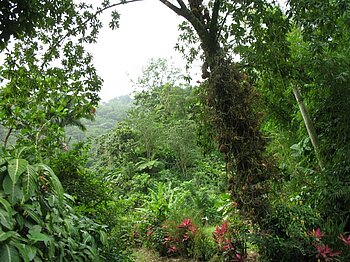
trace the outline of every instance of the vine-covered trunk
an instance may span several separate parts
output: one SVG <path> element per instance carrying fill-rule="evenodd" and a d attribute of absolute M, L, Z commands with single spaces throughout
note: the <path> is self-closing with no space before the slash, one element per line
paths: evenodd
<path fill-rule="evenodd" d="M 267 181 L 274 171 L 270 162 L 264 154 L 266 142 L 259 130 L 259 117 L 258 112 L 254 111 L 254 106 L 256 101 L 257 95 L 244 74 L 240 73 L 232 61 L 219 55 L 219 51 L 213 54 L 207 53 L 207 59 L 210 70 L 210 76 L 208 80 L 207 91 L 207 103 L 212 112 L 212 121 L 217 133 L 216 139 L 219 144 L 219 149 L 225 156 L 227 163 L 229 175 L 229 184 L 232 195 L 242 215 L 250 219 L 261 226 L 263 226 L 263 219 L 269 211 L 269 204 L 267 196 L 268 190 Z"/>
<path fill-rule="evenodd" d="M 273 173 L 272 166 L 264 155 L 265 147 L 265 142 L 259 130 L 259 116 L 254 110 L 254 102 L 256 95 L 253 89 L 243 74 L 239 72 L 235 65 L 221 46 L 219 41 L 220 37 L 221 27 L 219 20 L 219 14 L 222 0 L 215 0 L 211 8 L 211 16 L 209 10 L 203 4 L 203 0 L 189 0 L 189 7 L 181 0 L 177 0 L 179 7 L 166 0 L 159 0 L 173 11 L 184 18 L 192 25 L 199 37 L 204 55 L 203 77 L 209 79 L 206 85 L 207 103 L 210 110 L 213 125 L 217 133 L 216 139 L 219 144 L 220 150 L 225 156 L 230 177 L 229 183 L 233 198 L 236 202 L 242 215 L 263 227 L 263 220 L 269 210 L 267 181 Z"/>

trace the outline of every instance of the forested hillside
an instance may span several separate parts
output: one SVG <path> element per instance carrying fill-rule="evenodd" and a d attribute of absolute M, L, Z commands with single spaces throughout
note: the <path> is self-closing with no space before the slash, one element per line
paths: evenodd
<path fill-rule="evenodd" d="M 135 82 L 137 92 L 101 104 L 98 94 L 103 83 L 93 64 L 93 57 L 85 47 L 96 42 L 102 25 L 100 17 L 107 10 L 112 11 L 110 27 L 117 30 L 119 23 L 118 6 L 138 1 L 98 1 L 92 5 L 65 0 L 35 1 L 10 1 L 0 1 L 0 48 L 2 60 L 0 67 L 0 133 L 2 141 L 0 152 L 0 261 L 165 261 L 350 261 L 350 83 L 350 2 L 339 0 L 239 1 L 219 0 L 159 1 L 164 7 L 185 20 L 179 27 L 179 41 L 175 48 L 187 59 L 189 68 L 194 61 L 202 63 L 202 77 L 195 82 L 164 59 L 152 59 Z"/>
<path fill-rule="evenodd" d="M 107 102 L 103 102 L 97 106 L 95 114 L 93 120 L 82 120 L 83 129 L 75 126 L 67 127 L 66 130 L 66 138 L 70 144 L 85 140 L 90 137 L 95 137 L 103 134 L 107 132 L 115 126 L 119 122 L 126 118 L 127 111 L 131 108 L 132 100 L 130 96 L 124 95 L 126 96 L 120 96 L 112 99 Z"/>

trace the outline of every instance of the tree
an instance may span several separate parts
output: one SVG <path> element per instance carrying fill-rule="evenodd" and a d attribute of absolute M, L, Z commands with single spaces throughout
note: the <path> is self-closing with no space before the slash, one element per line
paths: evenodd
<path fill-rule="evenodd" d="M 5 145 L 10 135 L 14 133 L 19 143 L 30 145 L 34 144 L 37 151 L 50 150 L 61 147 L 64 136 L 64 127 L 68 125 L 76 125 L 84 128 L 80 121 L 81 118 L 92 118 L 99 99 L 97 93 L 101 87 L 102 81 L 97 75 L 93 65 L 91 55 L 84 50 L 83 43 L 95 41 L 98 30 L 101 25 L 94 14 L 90 12 L 89 6 L 82 4 L 78 7 L 71 1 L 51 1 L 45 4 L 32 4 L 28 13 L 34 19 L 25 23 L 32 25 L 28 34 L 14 33 L 16 38 L 13 45 L 6 47 L 4 64 L 0 68 L 0 76 L 2 83 L 0 91 L 0 124 L 8 130 L 5 140 Z M 11 20 L 13 16 L 19 19 L 21 29 L 23 17 L 27 13 L 22 13 L 18 18 L 16 14 L 9 14 Z M 88 29 L 86 22 L 90 22 L 92 27 Z M 14 12 L 19 11 L 14 7 L 9 8 Z M 8 6 L 15 5 L 15 2 L 10 2 Z M 4 30 L 4 34 L 11 33 Z"/>
<path fill-rule="evenodd" d="M 287 133 L 290 139 L 284 146 L 288 151 L 290 146 L 300 155 L 296 163 L 288 167 L 290 174 L 286 176 L 284 185 L 293 185 L 294 192 L 286 187 L 282 187 L 289 202 L 290 194 L 299 195 L 304 204 L 315 207 L 315 211 L 320 212 L 324 221 L 331 221 L 335 225 L 330 232 L 343 227 L 346 232 L 350 227 L 348 207 L 349 203 L 348 192 L 349 187 L 347 154 L 349 142 L 346 133 L 349 113 L 347 109 L 349 86 L 348 62 L 345 58 L 348 54 L 349 34 L 347 29 L 349 13 L 349 4 L 342 1 L 289 1 L 284 13 L 280 8 L 267 8 L 264 12 L 260 12 L 253 18 L 260 23 L 251 22 L 250 30 L 246 35 L 235 38 L 237 45 L 235 49 L 240 55 L 243 64 L 249 71 L 255 84 L 263 94 L 270 126 L 268 131 L 277 134 L 271 127 L 276 127 L 280 130 L 276 136 L 277 140 L 282 139 Z M 280 151 L 279 155 L 287 153 L 287 157 L 280 158 L 281 163 L 286 163 L 287 158 L 291 159 L 291 152 Z M 299 103 L 305 104 L 300 113 L 292 95 L 294 93 Z M 313 154 L 310 149 L 308 136 L 315 149 Z M 303 122 L 309 127 L 306 133 Z M 305 117 L 305 106 L 309 112 Z"/>
<path fill-rule="evenodd" d="M 176 5 L 166 0 L 160 0 L 170 9 L 187 20 L 194 29 L 199 39 L 204 61 L 202 73 L 203 78 L 209 78 L 203 86 L 206 93 L 206 105 L 212 110 L 212 123 L 217 132 L 217 139 L 221 153 L 225 155 L 231 178 L 230 184 L 233 197 L 242 213 L 255 222 L 263 226 L 262 220 L 269 211 L 269 206 L 267 198 L 267 180 L 274 172 L 269 161 L 264 155 L 266 142 L 259 130 L 259 117 L 253 108 L 256 98 L 256 93 L 248 81 L 245 75 L 239 71 L 226 48 L 228 39 L 225 35 L 225 23 L 229 13 L 234 21 L 242 19 L 241 6 L 247 3 L 231 3 L 220 0 L 211 1 L 207 6 L 201 1 L 190 1 L 187 6 L 182 0 L 178 0 Z M 254 2 L 253 5 L 260 5 Z"/>
<path fill-rule="evenodd" d="M 40 2 L 11 0 L 9 1 L 2 1 L 0 4 L 0 51 L 5 47 L 9 40 L 11 36 L 18 38 L 23 35 L 31 35 L 35 30 L 39 23 L 43 21 L 46 16 L 46 12 L 54 8 L 53 2 L 51 1 L 44 3 Z M 64 1 L 65 3 L 69 3 L 71 1 Z"/>

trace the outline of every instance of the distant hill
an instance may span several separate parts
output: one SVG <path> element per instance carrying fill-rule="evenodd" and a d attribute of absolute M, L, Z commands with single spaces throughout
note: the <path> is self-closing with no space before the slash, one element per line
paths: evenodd
<path fill-rule="evenodd" d="M 107 102 L 102 102 L 98 108 L 97 108 L 95 120 L 94 121 L 86 120 L 81 121 L 86 127 L 87 131 L 82 131 L 76 127 L 66 127 L 66 136 L 69 143 L 72 143 L 84 140 L 86 138 L 90 137 L 94 137 L 105 133 L 116 125 L 116 123 L 121 121 L 125 119 L 127 111 L 132 107 L 133 103 L 133 99 L 128 95 L 124 95 L 112 99 Z"/>

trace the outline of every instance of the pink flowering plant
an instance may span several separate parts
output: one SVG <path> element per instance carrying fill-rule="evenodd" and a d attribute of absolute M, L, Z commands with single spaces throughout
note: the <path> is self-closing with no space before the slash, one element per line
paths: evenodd
<path fill-rule="evenodd" d="M 212 234 L 217 247 L 217 252 L 219 256 L 223 257 L 224 261 L 246 261 L 247 256 L 246 247 L 245 243 L 241 239 L 234 231 L 230 226 L 228 222 L 224 221 L 220 226 L 217 226 L 215 230 Z"/>

